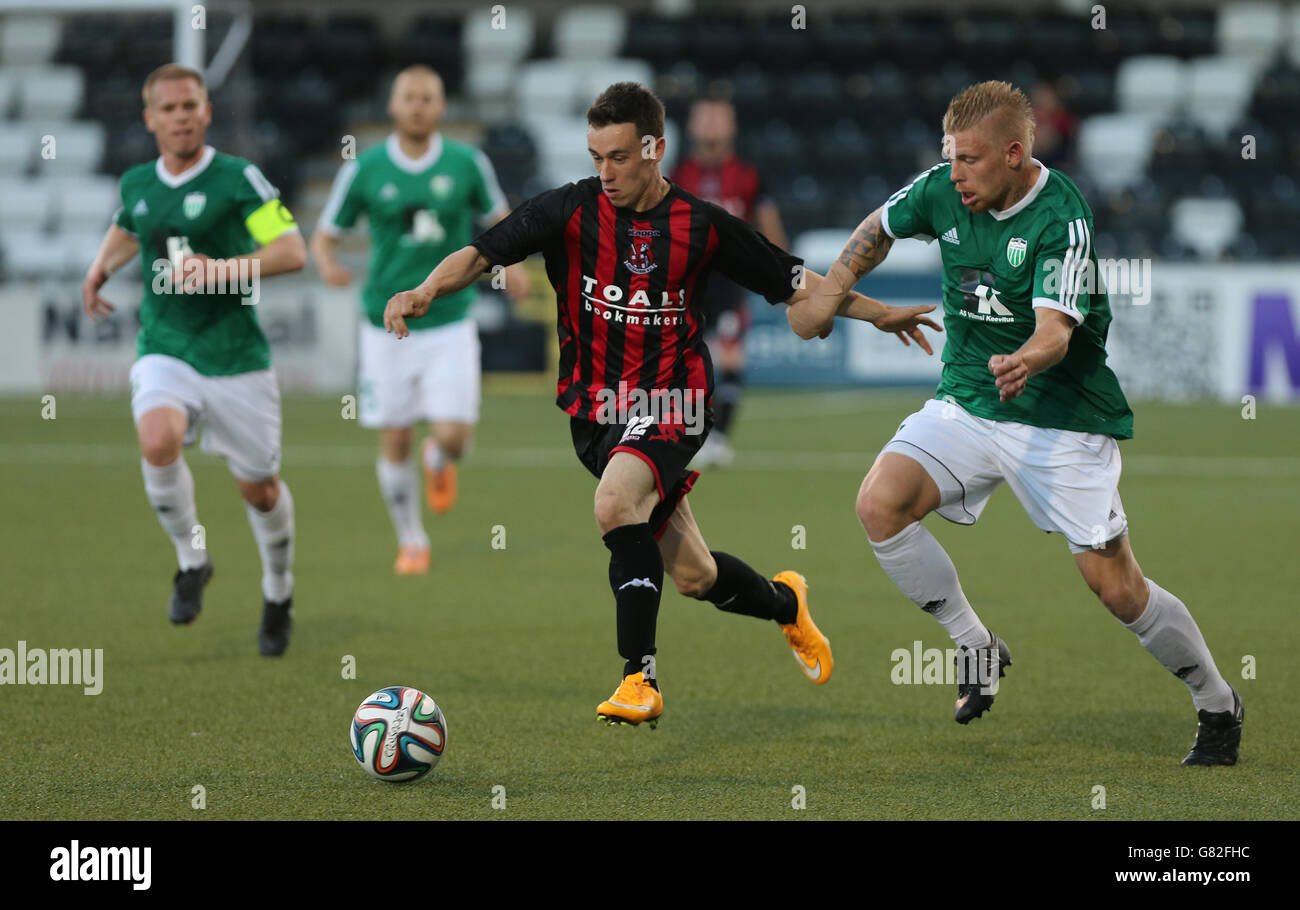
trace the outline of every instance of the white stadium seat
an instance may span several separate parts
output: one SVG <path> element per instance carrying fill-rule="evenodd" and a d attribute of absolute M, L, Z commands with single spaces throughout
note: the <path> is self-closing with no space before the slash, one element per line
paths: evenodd
<path fill-rule="evenodd" d="M 44 147 L 44 136 L 51 136 L 54 140 L 54 156 L 50 159 L 37 154 L 37 162 L 40 173 L 52 176 L 72 176 L 95 173 L 101 163 L 106 145 L 105 130 L 103 124 L 91 121 L 68 121 L 59 123 L 32 124 L 30 128 L 33 142 L 38 150 Z"/>
<path fill-rule="evenodd" d="M 584 62 L 573 60 L 547 59 L 529 62 L 521 66 L 517 72 L 515 90 L 515 99 L 518 111 L 533 116 L 570 116 L 580 112 L 576 109 L 583 103 L 578 89 L 582 83 Z"/>
<path fill-rule="evenodd" d="M 0 119 L 7 118 L 13 106 L 17 88 L 17 78 L 13 69 L 0 68 Z"/>
<path fill-rule="evenodd" d="M 1249 106 L 1256 82 L 1256 65 L 1244 58 L 1215 56 L 1194 59 L 1189 65 L 1189 95 L 1188 110 L 1190 117 L 1213 137 L 1224 138 L 1226 131 L 1243 117 Z"/>
<path fill-rule="evenodd" d="M 0 176 L 19 176 L 26 173 L 35 157 L 37 147 L 34 145 L 29 131 L 22 126 L 11 122 L 0 122 Z"/>
<path fill-rule="evenodd" d="M 68 177 L 41 181 L 51 187 L 55 217 L 55 224 L 58 230 L 71 232 L 93 230 L 101 235 L 107 228 L 113 215 L 121 204 L 118 182 L 113 177 L 92 175 L 77 177 Z"/>
<path fill-rule="evenodd" d="M 54 57 L 61 41 L 62 30 L 60 18 L 51 16 L 30 17 L 8 16 L 0 24 L 0 61 L 7 65 L 39 65 L 47 63 Z"/>
<path fill-rule="evenodd" d="M 613 6 L 575 6 L 562 11 L 556 18 L 553 34 L 553 42 L 557 55 L 561 57 L 588 60 L 614 56 L 621 50 L 627 31 L 627 15 L 623 9 Z"/>
<path fill-rule="evenodd" d="M 1141 178 L 1145 171 L 1153 149 L 1155 131 L 1151 118 L 1136 114 L 1104 114 L 1085 118 L 1080 127 L 1078 142 L 1078 155 L 1082 169 L 1103 192 L 1126 188 Z"/>
<path fill-rule="evenodd" d="M 12 230 L 6 226 L 0 236 L 0 250 L 3 254 L 5 273 L 10 277 L 62 277 L 73 270 L 66 244 L 56 235 L 47 235 L 32 231 Z"/>
<path fill-rule="evenodd" d="M 1226 55 L 1253 57 L 1267 63 L 1286 39 L 1284 13 L 1281 4 L 1269 2 L 1227 3 L 1219 11 L 1216 29 L 1219 52 Z"/>
<path fill-rule="evenodd" d="M 654 75 L 653 67 L 646 61 L 627 58 L 605 60 L 598 60 L 585 64 L 579 88 L 580 96 L 583 100 L 582 107 L 583 113 L 601 92 L 616 82 L 631 81 L 653 89 Z"/>
<path fill-rule="evenodd" d="M 1236 238 L 1243 224 L 1243 212 L 1234 199 L 1183 198 L 1175 202 L 1170 210 L 1171 230 L 1174 237 L 1182 243 L 1193 248 L 1200 257 L 1216 260 Z"/>
<path fill-rule="evenodd" d="M 514 74 L 519 64 L 531 51 L 535 30 L 533 15 L 530 10 L 513 4 L 500 9 L 503 19 L 491 11 L 497 4 L 466 15 L 462 38 L 462 44 L 467 63 L 466 86 L 471 98 L 482 100 L 503 101 L 514 86 Z M 483 116 L 492 116 L 498 112 L 486 111 Z"/>
<path fill-rule="evenodd" d="M 536 115 L 532 116 L 525 112 L 522 119 L 532 136 L 537 149 L 539 172 L 547 188 L 593 176 L 595 172 L 585 139 L 587 126 L 585 116 Z"/>
<path fill-rule="evenodd" d="M 1123 60 L 1118 66 L 1116 80 L 1117 101 L 1120 112 L 1149 115 L 1166 119 L 1185 104 L 1187 92 L 1185 65 L 1179 58 L 1171 56 L 1138 56 Z"/>
<path fill-rule="evenodd" d="M 41 231 L 48 227 L 53 206 L 52 188 L 46 181 L 30 178 L 6 177 L 0 179 L 0 232 Z"/>
<path fill-rule="evenodd" d="M 1284 37 L 1289 53 L 1290 64 L 1300 69 L 1300 3 L 1291 7 L 1289 14 L 1289 27 L 1284 28 Z"/>
<path fill-rule="evenodd" d="M 67 120 L 79 113 L 85 94 L 85 78 L 83 72 L 76 66 L 31 68 L 20 72 L 18 90 L 20 116 L 27 119 Z"/>

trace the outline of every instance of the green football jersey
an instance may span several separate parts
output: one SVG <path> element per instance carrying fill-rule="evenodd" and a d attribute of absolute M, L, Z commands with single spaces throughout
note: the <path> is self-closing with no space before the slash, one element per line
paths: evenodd
<path fill-rule="evenodd" d="M 944 326 L 943 373 L 935 397 L 952 400 L 971 413 L 984 418 L 1128 438 L 1133 435 L 1133 416 L 1113 371 L 1107 366 L 1105 345 L 1111 314 L 1091 243 L 1093 219 L 1089 206 L 1071 179 L 1036 162 L 1042 169 L 1034 185 L 1024 198 L 1006 211 L 970 213 L 950 180 L 951 165 L 937 164 L 888 199 L 881 216 L 889 236 L 937 238 L 941 248 Z M 988 364 L 992 355 L 1014 353 L 1034 333 L 1036 307 L 1048 307 L 1068 314 L 1076 323 L 1065 358 L 1051 368 L 1029 378 L 1022 395 L 1002 403 Z"/>
<path fill-rule="evenodd" d="M 122 206 L 113 218 L 116 225 L 139 240 L 143 287 L 137 355 L 156 353 L 181 358 L 203 375 L 221 376 L 270 368 L 270 349 L 253 307 L 233 285 L 228 293 L 182 293 L 168 266 L 185 250 L 218 259 L 245 255 L 297 226 L 273 187 L 255 165 L 207 146 L 196 164 L 178 176 L 165 171 L 161 158 L 128 170 L 120 180 Z"/>
<path fill-rule="evenodd" d="M 395 133 L 382 145 L 371 148 L 340 168 L 317 228 L 332 236 L 354 226 L 361 213 L 367 215 L 370 238 L 369 271 L 362 298 L 364 312 L 373 325 L 381 327 L 388 298 L 419 285 L 442 259 L 469 244 L 476 234 L 475 220 L 490 215 L 504 216 L 508 210 L 489 160 L 481 151 L 435 133 L 424 156 L 413 160 L 402 152 Z M 423 317 L 405 320 L 411 331 L 443 325 L 465 318 L 477 294 L 472 286 L 438 299 Z"/>

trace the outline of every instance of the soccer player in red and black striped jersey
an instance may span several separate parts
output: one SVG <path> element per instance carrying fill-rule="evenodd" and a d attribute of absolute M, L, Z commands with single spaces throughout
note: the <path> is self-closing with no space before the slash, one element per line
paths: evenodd
<path fill-rule="evenodd" d="M 692 104 L 687 130 L 692 142 L 691 154 L 679 162 L 670 178 L 673 184 L 709 202 L 716 203 L 735 216 L 755 225 L 767 238 L 780 247 L 788 246 L 776 203 L 766 192 L 756 167 L 735 153 L 736 121 L 735 109 L 728 101 L 701 99 Z M 744 288 L 721 275 L 713 276 L 702 304 L 706 315 L 706 337 L 719 374 L 716 395 L 716 423 L 693 464 L 701 467 L 730 465 L 733 455 L 728 441 L 740 399 L 745 369 L 745 339 L 751 320 L 748 296 Z"/>
<path fill-rule="evenodd" d="M 708 549 L 685 498 L 699 475 L 686 467 L 711 427 L 712 367 L 704 340 L 700 297 L 710 272 L 716 269 L 771 301 L 803 306 L 821 279 L 739 219 L 669 183 L 659 171 L 665 147 L 662 104 L 650 91 L 634 83 L 618 83 L 605 90 L 588 112 L 588 146 L 599 175 L 537 195 L 463 249 L 444 259 L 419 287 L 390 298 L 384 325 L 400 337 L 407 334 L 405 319 L 425 313 L 434 299 L 467 286 L 484 272 L 541 251 L 557 297 L 560 356 L 557 405 L 571 416 L 571 434 L 579 460 L 598 478 L 594 513 L 609 552 L 609 577 L 616 603 L 618 651 L 624 660 L 622 684 L 596 713 L 611 723 L 656 723 L 663 707 L 655 670 L 655 631 L 664 573 L 670 575 L 680 593 L 713 603 L 722 610 L 779 622 L 804 673 L 817 684 L 827 681 L 833 668 L 829 643 L 810 619 L 804 577 L 789 570 L 769 581 L 737 557 Z M 934 307 L 891 307 L 853 293 L 840 304 L 837 314 L 865 320 L 931 350 L 919 326 L 939 327 L 923 315 Z"/>

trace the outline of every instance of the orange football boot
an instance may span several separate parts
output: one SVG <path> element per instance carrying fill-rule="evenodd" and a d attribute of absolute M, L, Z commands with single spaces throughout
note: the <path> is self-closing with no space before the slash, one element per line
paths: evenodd
<path fill-rule="evenodd" d="M 798 607 L 796 622 L 792 624 L 782 624 L 781 628 L 802 671 L 814 683 L 823 684 L 830 678 L 833 667 L 833 660 L 829 641 L 812 621 L 808 605 L 807 582 L 799 572 L 786 570 L 776 575 L 772 581 L 784 583 L 795 591 Z"/>
<path fill-rule="evenodd" d="M 596 719 L 605 721 L 611 725 L 619 724 L 636 726 L 645 721 L 652 730 L 656 727 L 663 708 L 663 700 L 660 692 L 647 682 L 641 671 L 624 677 L 614 694 L 598 706 Z"/>
<path fill-rule="evenodd" d="M 455 504 L 458 492 L 457 479 L 457 467 L 454 461 L 446 460 L 442 468 L 435 471 L 428 467 L 430 459 L 428 452 L 430 447 L 436 448 L 436 441 L 427 437 L 424 442 L 424 455 L 422 462 L 424 472 L 426 501 L 430 509 L 438 515 L 450 510 Z"/>
<path fill-rule="evenodd" d="M 427 574 L 431 561 L 431 548 L 417 545 L 407 545 L 400 547 L 394 566 L 394 572 L 398 575 L 422 575 Z"/>

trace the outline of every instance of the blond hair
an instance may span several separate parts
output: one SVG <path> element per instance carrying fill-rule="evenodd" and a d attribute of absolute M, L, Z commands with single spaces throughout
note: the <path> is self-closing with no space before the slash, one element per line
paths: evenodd
<path fill-rule="evenodd" d="M 167 63 L 157 68 L 149 74 L 144 83 L 142 90 L 142 97 L 145 105 L 148 106 L 150 102 L 150 90 L 157 81 L 180 79 L 189 79 L 194 80 L 206 96 L 206 86 L 202 74 L 195 70 L 175 63 Z"/>
<path fill-rule="evenodd" d="M 944 133 L 949 135 L 973 127 L 988 117 L 996 116 L 993 126 L 995 136 L 1007 141 L 1020 141 L 1027 156 L 1031 152 L 1034 136 L 1034 116 L 1032 106 L 1024 93 L 1007 82 L 990 80 L 969 86 L 952 99 L 943 118 L 942 127 Z"/>

